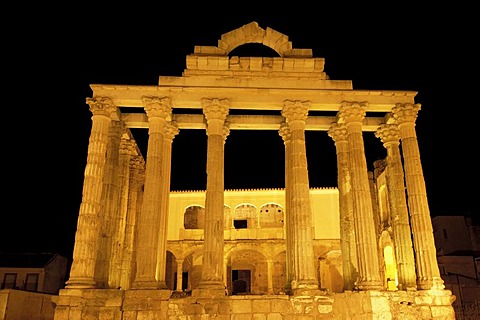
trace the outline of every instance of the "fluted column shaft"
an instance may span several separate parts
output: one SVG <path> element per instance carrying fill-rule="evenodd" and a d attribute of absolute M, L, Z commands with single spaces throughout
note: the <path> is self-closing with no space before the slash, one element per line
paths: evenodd
<path fill-rule="evenodd" d="M 167 288 L 166 281 L 166 247 L 168 235 L 168 220 L 169 208 L 170 190 L 171 168 L 172 143 L 174 136 L 178 134 L 179 132 L 175 122 L 170 122 L 166 124 L 164 138 L 162 168 L 161 191 L 161 207 L 160 214 L 159 235 L 158 246 L 157 269 L 157 278 L 159 282 L 159 287 L 165 289 Z"/>
<path fill-rule="evenodd" d="M 149 122 L 149 131 L 148 148 L 146 164 L 145 182 L 143 198 L 142 209 L 138 217 L 136 228 L 136 273 L 134 282 L 132 287 L 136 289 L 156 289 L 161 287 L 156 278 L 156 274 L 158 246 L 159 228 L 163 197 L 162 194 L 162 171 L 165 122 L 171 118 L 171 102 L 169 98 L 145 97 L 143 99 L 145 109 Z"/>
<path fill-rule="evenodd" d="M 130 174 L 128 196 L 125 231 L 125 237 L 123 246 L 122 263 L 122 270 L 121 274 L 120 287 L 124 289 L 130 289 L 134 277 L 133 270 L 135 259 L 134 250 L 135 228 L 138 213 L 140 212 L 142 203 L 142 190 L 144 183 L 145 162 L 142 156 L 138 155 L 139 156 L 133 156 L 130 161 Z"/>
<path fill-rule="evenodd" d="M 340 227 L 340 236 L 342 253 L 344 286 L 344 290 L 353 290 L 355 286 L 355 282 L 358 276 L 358 262 L 356 248 L 355 235 L 353 205 L 352 184 L 350 173 L 348 153 L 348 149 L 347 130 L 345 124 L 333 123 L 328 132 L 329 136 L 333 139 L 336 147 L 337 163 L 337 177 L 339 193 Z"/>
<path fill-rule="evenodd" d="M 111 115 L 116 109 L 111 99 L 98 97 L 96 98 L 88 98 L 87 102 L 93 115 L 92 118 L 92 126 L 89 140 L 87 160 L 84 175 L 84 180 L 82 198 L 82 202 L 80 206 L 76 233 L 75 238 L 75 246 L 73 252 L 73 260 L 70 272 L 70 277 L 66 284 L 66 288 L 95 288 L 95 269 L 98 250 L 98 239 L 100 228 L 99 214 L 102 195 L 103 179 L 105 169 L 106 153 L 108 142 L 108 135 L 111 119 Z"/>
<path fill-rule="evenodd" d="M 310 201 L 310 193 L 307 164 L 305 140 L 305 122 L 308 114 L 309 102 L 295 101 L 286 100 L 282 110 L 282 115 L 287 123 L 291 136 L 290 149 L 292 175 L 288 179 L 291 184 L 290 207 L 286 210 L 292 214 L 293 227 L 295 228 L 294 237 L 294 248 L 293 252 L 295 256 L 293 260 L 295 264 L 294 268 L 295 274 L 292 284 L 292 288 L 295 292 L 299 292 L 303 289 L 318 289 L 318 282 L 315 269 L 315 260 L 313 248 L 313 240 L 314 236 L 313 229 L 312 211 Z"/>
<path fill-rule="evenodd" d="M 125 241 L 126 223 L 128 204 L 128 199 L 130 187 L 130 164 L 132 155 L 132 151 L 134 147 L 132 140 L 123 138 L 120 145 L 119 170 L 118 177 L 120 182 L 119 199 L 119 205 L 116 216 L 113 221 L 113 227 L 114 231 L 113 236 L 112 252 L 109 267 L 109 278 L 108 283 L 110 288 L 116 288 L 121 287 L 122 262 L 123 258 Z"/>
<path fill-rule="evenodd" d="M 366 113 L 367 104 L 354 102 L 343 102 L 338 115 L 340 122 L 345 123 L 347 129 L 348 149 L 350 167 L 350 171 L 352 182 L 352 190 L 354 209 L 355 234 L 356 240 L 359 271 L 359 277 L 355 286 L 361 290 L 378 290 L 382 289 L 382 283 L 380 275 L 377 245 L 376 239 L 372 205 L 364 146 L 362 130 L 362 123 Z"/>
<path fill-rule="evenodd" d="M 208 137 L 207 146 L 207 182 L 205 206 L 204 249 L 202 272 L 202 277 L 199 285 L 199 289 L 206 289 L 215 291 L 219 294 L 224 295 L 223 269 L 224 239 L 224 146 L 225 139 L 224 128 L 225 121 L 229 110 L 229 101 L 226 99 L 210 99 L 204 98 L 202 101 L 203 110 L 207 123 L 207 133 Z"/>
<path fill-rule="evenodd" d="M 417 270 L 417 285 L 419 289 L 443 289 L 444 287 L 440 274 L 436 257 L 436 251 L 430 214 L 428 203 L 425 183 L 424 179 L 415 127 L 415 123 L 418 112 L 420 109 L 420 104 L 399 104 L 392 109 L 392 113 L 400 132 L 405 170 L 405 180 L 407 189 L 408 201 L 415 253 Z"/>
<path fill-rule="evenodd" d="M 114 233 L 114 225 L 119 206 L 119 156 L 121 136 L 124 128 L 123 122 L 117 121 L 111 121 L 109 132 L 109 142 L 107 146 L 105 169 L 103 184 L 101 207 L 99 218 L 101 222 L 99 238 L 98 239 L 99 244 L 95 275 L 96 286 L 100 288 L 109 288 L 109 274 Z"/>
<path fill-rule="evenodd" d="M 290 144 L 291 138 L 290 132 L 288 126 L 285 122 L 282 122 L 279 130 L 279 134 L 283 139 L 285 147 L 285 201 L 286 205 L 285 220 L 284 224 L 286 232 L 286 278 L 285 291 L 290 294 L 292 287 L 292 281 L 294 278 L 295 273 L 294 268 L 295 265 L 294 260 L 297 256 L 292 252 L 295 248 L 294 244 L 295 234 L 294 236 L 295 229 L 293 226 L 293 219 L 290 211 L 291 205 L 292 186 L 291 181 L 292 170 L 291 172 L 292 165 L 291 161 L 292 157 Z"/>
<path fill-rule="evenodd" d="M 416 280 L 415 265 L 408 212 L 405 190 L 404 176 L 401 159 L 400 148 L 399 150 L 400 138 L 398 128 L 395 124 L 384 124 L 380 126 L 375 134 L 382 142 L 387 151 L 386 179 L 389 197 L 389 204 L 395 249 L 398 274 L 398 289 L 403 290 L 416 289 Z"/>

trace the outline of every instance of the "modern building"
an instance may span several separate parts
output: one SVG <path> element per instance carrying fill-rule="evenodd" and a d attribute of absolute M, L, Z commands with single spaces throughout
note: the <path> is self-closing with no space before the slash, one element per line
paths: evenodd
<path fill-rule="evenodd" d="M 452 291 L 456 298 L 453 304 L 458 319 L 476 319 L 480 318 L 480 225 L 474 223 L 471 217 L 459 216 L 435 216 L 432 220 L 434 234 L 437 251 L 437 258 L 441 275 L 444 280 L 446 288 Z"/>
<path fill-rule="evenodd" d="M 0 253 L 0 319 L 53 319 L 54 313 L 54 305 L 52 302 L 52 297 L 58 294 L 60 289 L 64 288 L 67 277 L 69 264 L 68 259 L 60 254 L 52 253 Z"/>
<path fill-rule="evenodd" d="M 58 294 L 59 290 L 64 288 L 68 270 L 68 259 L 60 254 L 54 253 L 0 253 L 0 278 L 1 282 L 0 289 L 15 289 L 33 292 L 39 292 L 53 294 Z"/>
<path fill-rule="evenodd" d="M 92 113 L 92 125 L 71 270 L 66 286 L 55 298 L 55 319 L 187 319 L 217 317 L 221 318 L 310 319 L 455 319 L 452 292 L 446 288 L 439 270 L 415 124 L 421 106 L 415 101 L 416 91 L 354 90 L 350 80 L 331 80 L 324 71 L 325 59 L 313 57 L 312 49 L 295 49 L 287 36 L 269 28 L 263 29 L 253 22 L 221 36 L 217 46 L 197 46 L 186 60 L 186 68 L 181 77 L 160 77 L 158 85 L 91 84 L 93 96 L 86 99 Z M 275 130 L 285 146 L 285 188 L 261 190 L 224 190 L 224 148 L 231 130 Z M 204 130 L 207 135 L 206 162 L 206 189 L 202 191 L 170 192 L 171 151 L 175 136 L 186 130 Z M 310 189 L 307 164 L 305 132 L 310 130 L 325 131 L 336 150 L 338 185 L 323 189 Z M 367 132 L 376 136 L 386 149 L 387 158 L 375 164 L 375 172 L 368 172 L 362 135 Z M 236 47 L 258 42 L 276 52 L 278 57 L 241 57 L 230 54 Z M 142 154 L 132 129 L 148 130 L 148 153 Z"/>

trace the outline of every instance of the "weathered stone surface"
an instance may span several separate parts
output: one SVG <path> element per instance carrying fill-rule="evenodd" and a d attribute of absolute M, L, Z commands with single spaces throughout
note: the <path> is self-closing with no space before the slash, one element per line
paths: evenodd
<path fill-rule="evenodd" d="M 416 91 L 354 90 L 351 81 L 330 80 L 324 71 L 324 58 L 313 58 L 311 49 L 295 49 L 287 36 L 269 28 L 263 29 L 253 22 L 221 36 L 217 47 L 196 46 L 194 54 L 187 56 L 187 68 L 181 77 L 160 77 L 158 85 L 146 86 L 92 84 L 93 98 L 88 100 L 94 114 L 72 270 L 67 286 L 54 300 L 56 304 L 55 319 L 120 319 L 124 320 L 157 319 L 414 319 L 454 319 L 452 293 L 444 288 L 439 276 L 418 147 L 414 129 L 418 105 L 415 101 Z M 224 150 L 230 130 L 278 130 L 285 145 L 285 190 L 224 190 Z M 207 190 L 168 193 L 169 187 L 172 137 L 168 128 L 201 129 L 207 132 Z M 305 134 L 306 130 L 329 131 L 337 149 L 339 188 L 309 189 Z M 367 170 L 362 133 L 375 131 L 383 124 L 397 125 L 407 167 L 376 172 L 374 177 Z M 233 49 L 247 43 L 261 43 L 279 53 L 275 58 L 228 56 Z M 148 154 L 142 156 L 130 128 L 149 129 Z M 404 195 L 388 195 L 388 188 L 403 193 L 402 169 L 405 173 L 409 207 L 416 209 L 414 218 L 408 211 Z M 132 162 L 117 156 L 106 156 L 114 146 L 127 146 Z M 399 151 L 390 150 L 396 161 L 387 161 L 387 166 L 399 165 Z M 248 114 L 249 110 L 277 112 L 275 116 Z M 197 109 L 195 114 L 176 113 L 177 109 Z M 123 131 L 108 131 L 114 125 Z M 124 177 L 108 184 L 118 174 Z M 407 214 L 415 224 L 411 228 Z M 111 250 L 112 238 L 117 248 Z M 233 114 L 232 109 L 247 115 Z M 122 159 L 123 168 L 116 164 Z"/>

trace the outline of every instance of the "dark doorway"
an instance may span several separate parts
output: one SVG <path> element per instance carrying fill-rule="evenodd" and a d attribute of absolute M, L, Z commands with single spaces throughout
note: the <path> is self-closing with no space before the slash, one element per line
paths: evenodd
<path fill-rule="evenodd" d="M 188 272 L 182 272 L 182 291 L 186 291 L 188 288 Z M 177 286 L 177 273 L 174 273 L 174 282 L 172 290 L 176 290 Z"/>
<path fill-rule="evenodd" d="M 188 289 L 188 272 L 182 272 L 182 290 L 184 291 Z"/>
<path fill-rule="evenodd" d="M 248 223 L 247 220 L 234 220 L 234 225 L 235 229 L 244 229 L 248 227 Z"/>
<path fill-rule="evenodd" d="M 241 294 L 247 294 L 251 292 L 250 284 L 251 282 L 251 270 L 232 270 L 232 295 Z"/>

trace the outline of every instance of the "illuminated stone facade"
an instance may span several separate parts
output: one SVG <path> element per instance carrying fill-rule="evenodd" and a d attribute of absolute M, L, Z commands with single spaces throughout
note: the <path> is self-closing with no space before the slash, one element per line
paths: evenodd
<path fill-rule="evenodd" d="M 90 85 L 94 95 L 87 102 L 93 115 L 82 199 L 79 213 L 71 273 L 65 289 L 55 299 L 55 319 L 198 319 L 218 317 L 223 319 L 455 319 L 452 303 L 455 298 L 444 286 L 439 272 L 415 125 L 420 106 L 415 100 L 416 92 L 353 90 L 351 81 L 330 80 L 324 71 L 324 58 L 313 58 L 311 49 L 294 49 L 287 36 L 269 28 L 265 30 L 253 22 L 223 35 L 216 46 L 196 46 L 181 77 L 160 77 L 158 85 Z M 285 190 L 224 190 L 224 148 L 231 130 L 277 130 L 285 146 Z M 172 144 L 176 135 L 186 129 L 205 129 L 207 136 L 207 173 L 206 190 L 202 192 L 170 192 L 170 168 Z M 305 140 L 306 130 L 326 130 L 337 148 L 338 189 L 310 189 L 309 184 Z M 386 165 L 374 174 L 368 173 L 362 133 L 374 131 L 387 150 Z M 229 56 L 232 50 L 247 43 L 260 43 L 274 50 L 278 58 Z M 149 134 L 147 155 L 142 155 L 131 132 L 131 128 L 144 128 Z M 277 111 L 278 115 L 251 113 L 247 110 Z M 196 113 L 175 113 L 180 109 L 199 109 Z M 229 114 L 234 109 L 247 114 Z"/>

